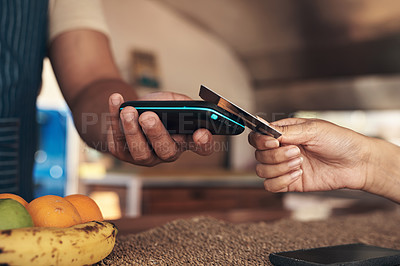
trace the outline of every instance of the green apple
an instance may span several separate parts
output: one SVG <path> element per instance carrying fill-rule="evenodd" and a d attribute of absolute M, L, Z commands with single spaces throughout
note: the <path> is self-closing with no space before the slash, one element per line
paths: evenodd
<path fill-rule="evenodd" d="M 13 199 L 0 199 L 0 230 L 4 230 L 11 229 L 26 227 L 33 227 L 34 225 L 31 216 L 23 205 L 17 201 Z"/>

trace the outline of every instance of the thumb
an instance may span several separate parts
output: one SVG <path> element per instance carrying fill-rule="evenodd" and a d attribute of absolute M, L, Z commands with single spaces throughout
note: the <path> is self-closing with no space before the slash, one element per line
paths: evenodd
<path fill-rule="evenodd" d="M 283 144 L 291 144 L 295 145 L 306 144 L 316 136 L 317 132 L 317 122 L 311 119 L 293 118 L 289 118 L 270 123 L 273 127 L 283 134 L 277 139 Z"/>

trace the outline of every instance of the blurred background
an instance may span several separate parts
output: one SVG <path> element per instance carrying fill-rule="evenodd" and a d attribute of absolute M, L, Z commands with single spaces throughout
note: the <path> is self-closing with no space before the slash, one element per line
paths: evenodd
<path fill-rule="evenodd" d="M 201 84 L 208 86 L 242 107 L 271 121 L 287 117 L 315 117 L 325 119 L 367 135 L 385 139 L 400 146 L 400 2 L 395 0 L 324 0 L 218 0 L 155 0 L 151 1 L 129 0 L 109 1 L 103 0 L 104 11 L 111 33 L 110 38 L 115 58 L 124 79 L 136 87 L 140 94 L 163 90 L 175 91 L 199 100 L 198 93 Z M 108 220 L 127 217 L 197 213 L 223 213 L 225 218 L 236 221 L 271 220 L 289 215 L 302 220 L 318 219 L 350 212 L 361 212 L 395 207 L 390 201 L 358 191 L 341 191 L 299 194 L 295 193 L 273 194 L 264 191 L 262 180 L 255 175 L 254 151 L 247 142 L 247 131 L 240 136 L 216 137 L 215 153 L 209 157 L 203 157 L 187 152 L 176 162 L 149 168 L 128 165 L 91 149 L 81 142 L 74 129 L 68 110 L 59 92 L 49 62 L 45 61 L 42 92 L 38 100 L 38 121 L 41 126 L 41 147 L 37 152 L 35 169 L 36 195 L 83 193 L 91 195 L 99 204 Z"/>

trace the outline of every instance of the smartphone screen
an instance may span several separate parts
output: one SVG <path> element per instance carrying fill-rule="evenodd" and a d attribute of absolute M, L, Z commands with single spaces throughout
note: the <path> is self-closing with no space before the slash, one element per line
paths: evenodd
<path fill-rule="evenodd" d="M 358 243 L 359 244 L 352 244 L 317 248 L 291 251 L 270 254 L 269 258 L 272 264 L 277 265 L 400 265 L 400 250 L 396 250 Z"/>

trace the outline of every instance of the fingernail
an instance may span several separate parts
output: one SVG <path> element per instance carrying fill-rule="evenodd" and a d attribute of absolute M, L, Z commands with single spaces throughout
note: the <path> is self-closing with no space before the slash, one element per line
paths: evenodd
<path fill-rule="evenodd" d="M 292 179 L 298 178 L 298 177 L 302 175 L 303 171 L 300 169 L 298 170 L 297 170 L 291 173 L 290 175 Z"/>
<path fill-rule="evenodd" d="M 285 152 L 285 156 L 289 158 L 293 157 L 299 154 L 300 154 L 300 149 L 297 147 L 293 148 L 292 148 Z"/>
<path fill-rule="evenodd" d="M 206 144 L 209 140 L 209 138 L 208 134 L 205 133 L 199 140 L 200 143 L 202 144 Z"/>
<path fill-rule="evenodd" d="M 267 140 L 265 143 L 266 148 L 275 148 L 279 147 L 279 141 L 275 139 L 271 140 Z"/>
<path fill-rule="evenodd" d="M 303 160 L 303 159 L 304 158 L 301 157 L 297 158 L 293 160 L 289 161 L 288 165 L 290 169 L 291 168 L 292 168 L 301 164 Z"/>
<path fill-rule="evenodd" d="M 124 120 L 128 122 L 132 121 L 134 118 L 134 114 L 131 112 L 124 112 L 123 115 Z"/>
<path fill-rule="evenodd" d="M 147 118 L 147 119 L 142 121 L 143 125 L 148 128 L 149 128 L 153 127 L 156 123 L 156 120 L 153 118 Z"/>
<path fill-rule="evenodd" d="M 111 99 L 112 104 L 115 106 L 119 105 L 120 103 L 120 98 L 117 96 L 113 96 Z"/>

